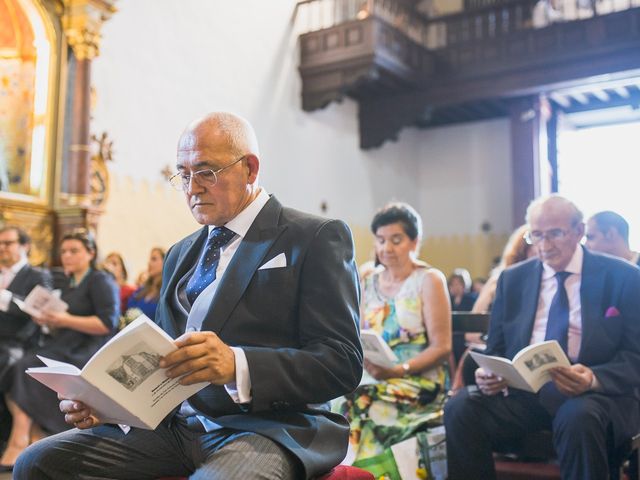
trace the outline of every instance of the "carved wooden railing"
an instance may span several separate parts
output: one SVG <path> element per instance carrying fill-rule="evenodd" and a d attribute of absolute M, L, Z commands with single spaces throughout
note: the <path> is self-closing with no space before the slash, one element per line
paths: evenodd
<path fill-rule="evenodd" d="M 406 34 L 412 41 L 429 49 L 447 48 L 459 43 L 485 40 L 514 33 L 518 31 L 544 27 L 552 24 L 584 19 L 625 10 L 640 6 L 640 0 L 548 0 L 558 7 L 554 9 L 546 8 L 541 0 L 466 0 L 464 11 L 429 19 L 397 0 L 302 0 L 297 3 L 295 15 L 296 22 L 302 32 L 310 32 L 330 28 L 345 22 L 364 19 L 373 16 L 383 20 Z"/>
<path fill-rule="evenodd" d="M 314 10 L 323 7 L 322 20 L 300 37 L 303 108 L 307 111 L 323 107 L 347 94 L 359 102 L 360 141 L 363 148 L 375 147 L 392 138 L 405 126 L 416 124 L 426 126 L 503 115 L 508 101 L 524 96 L 544 93 L 555 85 L 573 86 L 607 75 L 611 79 L 627 77 L 640 70 L 640 0 L 617 0 L 604 9 L 608 0 L 598 0 L 595 8 L 579 8 L 584 0 L 564 0 L 562 19 L 541 17 L 538 0 L 485 0 L 492 5 L 480 5 L 472 11 L 427 19 L 410 6 L 416 2 L 395 3 L 390 0 L 306 0 L 300 3 L 296 18 L 310 22 L 320 14 Z"/>
<path fill-rule="evenodd" d="M 366 19 L 374 16 L 401 30 L 409 38 L 414 42 L 421 45 L 426 45 L 428 31 L 427 20 L 419 15 L 415 11 L 397 0 L 302 0 L 297 3 L 294 16 L 299 29 L 303 32 L 311 32 L 334 27 L 346 22 Z"/>

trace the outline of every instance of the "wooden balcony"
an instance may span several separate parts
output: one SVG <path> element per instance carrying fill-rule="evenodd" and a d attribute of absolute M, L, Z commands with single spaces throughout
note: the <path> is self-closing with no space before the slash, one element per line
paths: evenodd
<path fill-rule="evenodd" d="M 414 42 L 401 31 L 378 18 L 371 16 L 365 19 L 349 21 L 333 27 L 305 34 L 300 37 L 300 71 L 303 81 L 302 104 L 304 110 L 308 111 L 325 107 L 330 101 L 339 100 L 345 93 L 357 99 L 418 89 L 423 82 L 434 75 L 436 70 L 435 55 Z"/>
<path fill-rule="evenodd" d="M 544 94 L 606 80 L 619 82 L 640 77 L 640 1 L 635 8 L 630 0 L 626 9 L 606 14 L 575 11 L 575 18 L 534 29 L 535 0 L 486 0 L 475 10 L 430 20 L 424 18 L 405 4 L 389 12 L 372 0 L 361 4 L 367 7 L 364 15 L 304 34 L 300 38 L 303 109 L 312 111 L 348 94 L 359 102 L 359 117 L 362 148 L 372 148 L 396 137 L 401 128 L 410 125 L 426 127 L 507 115 L 509 103 L 525 96 Z"/>

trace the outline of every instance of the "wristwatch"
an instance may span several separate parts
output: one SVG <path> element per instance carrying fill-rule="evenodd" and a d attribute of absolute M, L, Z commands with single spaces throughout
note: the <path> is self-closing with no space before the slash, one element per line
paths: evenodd
<path fill-rule="evenodd" d="M 411 368 L 409 363 L 407 362 L 406 362 L 401 365 L 404 372 L 404 375 L 410 375 L 410 372 Z"/>

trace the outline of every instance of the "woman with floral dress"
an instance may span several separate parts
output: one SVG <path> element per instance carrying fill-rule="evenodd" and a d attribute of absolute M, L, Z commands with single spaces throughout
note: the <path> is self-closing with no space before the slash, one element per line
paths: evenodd
<path fill-rule="evenodd" d="M 365 358 L 365 378 L 358 389 L 338 402 L 337 409 L 347 417 L 351 424 L 351 445 L 357 461 L 382 454 L 390 446 L 413 436 L 419 431 L 440 422 L 448 383 L 448 371 L 446 364 L 451 348 L 451 312 L 446 280 L 442 273 L 415 258 L 421 236 L 421 220 L 414 208 L 402 203 L 395 203 L 386 206 L 376 214 L 370 227 L 375 237 L 375 249 L 380 265 L 362 279 L 361 328 L 377 331 L 398 357 L 398 363 L 390 368 L 376 365 Z"/>

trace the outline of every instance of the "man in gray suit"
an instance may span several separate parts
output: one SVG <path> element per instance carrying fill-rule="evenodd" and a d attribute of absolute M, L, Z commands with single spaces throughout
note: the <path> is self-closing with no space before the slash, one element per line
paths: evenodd
<path fill-rule="evenodd" d="M 13 299 L 23 300 L 37 284 L 51 288 L 51 278 L 48 272 L 29 265 L 27 257 L 31 242 L 29 237 L 22 229 L 12 226 L 6 226 L 0 229 L 0 385 L 4 386 L 4 375 L 9 368 L 17 359 L 21 358 L 24 348 L 32 346 L 39 327 L 31 320 L 30 316 L 18 308 Z"/>
<path fill-rule="evenodd" d="M 205 227 L 172 246 L 165 260 L 162 292 L 155 321 L 176 339 L 178 350 L 161 360 L 171 377 L 181 376 L 184 384 L 206 381 L 212 384 L 184 403 L 154 431 L 132 429 L 126 434 L 116 425 L 99 425 L 90 408 L 78 402 L 61 401 L 61 410 L 77 429 L 34 444 L 22 454 L 16 465 L 16 478 L 136 479 L 191 475 L 191 479 L 311 478 L 331 469 L 344 458 L 348 440 L 349 423 L 326 408 L 327 401 L 355 389 L 362 375 L 362 352 L 357 331 L 359 294 L 351 233 L 343 222 L 324 219 L 284 207 L 257 184 L 260 165 L 258 146 L 252 127 L 245 120 L 229 113 L 213 113 L 190 124 L 178 143 L 177 173 L 170 181 L 184 192 L 194 218 Z"/>

